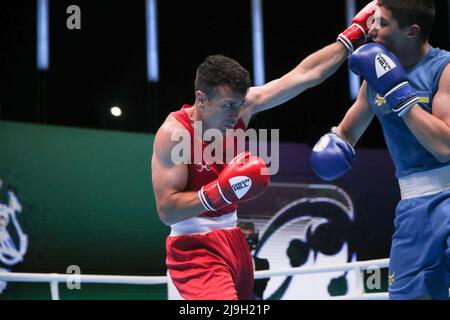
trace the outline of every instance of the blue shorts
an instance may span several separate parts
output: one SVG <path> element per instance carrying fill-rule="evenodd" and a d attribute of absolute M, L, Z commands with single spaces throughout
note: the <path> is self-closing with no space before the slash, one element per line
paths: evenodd
<path fill-rule="evenodd" d="M 434 299 L 448 299 L 449 295 L 450 275 L 450 190 L 436 194 L 403 200 L 397 205 L 395 220 L 395 232 L 393 236 L 390 256 L 389 275 L 389 293 L 390 299 L 412 299 L 429 296 Z"/>

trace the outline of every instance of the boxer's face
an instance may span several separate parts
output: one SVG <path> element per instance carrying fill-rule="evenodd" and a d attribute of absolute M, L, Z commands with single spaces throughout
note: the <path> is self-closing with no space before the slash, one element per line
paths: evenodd
<path fill-rule="evenodd" d="M 227 86 L 220 86 L 213 91 L 215 92 L 208 96 L 204 93 L 200 91 L 197 92 L 197 98 L 202 102 L 201 107 L 204 122 L 202 126 L 206 129 L 214 128 L 219 130 L 223 133 L 225 133 L 226 129 L 231 129 L 237 122 L 239 118 L 241 109 L 245 101 L 245 96 L 234 92 Z"/>
<path fill-rule="evenodd" d="M 255 234 L 254 230 L 251 229 L 241 228 L 241 230 L 246 238 L 248 238 L 254 235 Z"/>
<path fill-rule="evenodd" d="M 391 11 L 383 7 L 380 7 L 379 14 L 379 18 L 378 23 L 374 23 L 370 29 L 369 34 L 371 35 L 374 42 L 382 44 L 389 50 L 393 52 L 394 54 L 398 54 L 399 50 L 405 47 L 407 39 L 408 41 L 407 35 L 409 27 L 401 29 L 397 21 L 393 16 Z"/>

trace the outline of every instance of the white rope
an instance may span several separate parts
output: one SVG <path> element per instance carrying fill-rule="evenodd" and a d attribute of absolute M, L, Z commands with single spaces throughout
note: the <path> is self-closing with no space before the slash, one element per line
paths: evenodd
<path fill-rule="evenodd" d="M 124 284 L 145 285 L 166 284 L 167 280 L 166 276 L 129 276 L 107 275 L 85 275 L 81 274 L 76 276 L 81 283 L 91 283 L 114 284 Z M 73 281 L 75 275 L 71 274 L 66 274 L 22 273 L 16 273 L 0 272 L 0 280 L 12 282 L 52 282 L 65 283 Z"/>
<path fill-rule="evenodd" d="M 51 295 L 53 300 L 59 300 L 59 291 L 58 284 L 72 282 L 75 275 L 80 283 L 119 284 L 144 285 L 148 285 L 167 284 L 168 280 L 167 276 L 131 276 L 109 275 L 85 275 L 61 274 L 51 273 L 47 274 L 41 273 L 20 273 L 0 272 L 0 281 L 15 282 L 50 283 Z M 361 271 L 370 268 L 387 268 L 389 263 L 389 259 L 378 259 L 376 260 L 362 261 L 324 266 L 292 268 L 281 270 L 256 271 L 254 275 L 255 279 L 268 278 L 276 276 L 285 276 L 303 274 L 320 273 L 351 270 L 359 271 L 361 279 L 363 276 Z M 388 293 L 384 292 L 380 293 L 367 293 L 361 292 L 360 294 L 348 295 L 328 298 L 332 300 L 388 300 Z M 311 298 L 312 299 L 324 299 L 323 297 Z"/>
<path fill-rule="evenodd" d="M 364 261 L 323 266 L 291 268 L 288 269 L 255 271 L 255 279 L 268 278 L 276 276 L 287 276 L 292 275 L 331 272 L 359 269 L 362 270 L 375 266 L 379 268 L 383 268 L 388 267 L 389 259 L 380 259 L 376 260 Z M 146 285 L 167 284 L 167 276 L 129 276 L 107 275 L 87 275 L 79 274 L 77 279 L 82 283 L 124 284 Z M 72 274 L 18 273 L 0 272 L 0 280 L 14 282 L 48 282 L 55 281 L 59 283 L 65 283 L 69 281 L 73 281 L 74 275 Z"/>
<path fill-rule="evenodd" d="M 267 278 L 277 276 L 285 276 L 303 274 L 319 273 L 341 271 L 349 270 L 353 270 L 357 268 L 361 270 L 365 270 L 371 267 L 385 268 L 388 267 L 389 259 L 380 259 L 376 260 L 363 261 L 348 263 L 336 264 L 325 266 L 307 267 L 303 267 L 284 269 L 278 270 L 256 271 L 255 274 L 255 279 Z"/>
<path fill-rule="evenodd" d="M 378 293 L 366 293 L 358 295 L 352 295 L 338 296 L 327 299 L 328 300 L 389 300 L 389 294 L 386 292 L 382 292 Z M 318 298 L 320 299 L 318 300 L 322 299 L 324 298 Z"/>

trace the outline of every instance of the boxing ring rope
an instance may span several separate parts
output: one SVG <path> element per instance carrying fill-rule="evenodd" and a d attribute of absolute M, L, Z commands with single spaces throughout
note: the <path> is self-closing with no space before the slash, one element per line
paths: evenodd
<path fill-rule="evenodd" d="M 128 276 L 106 275 L 88 275 L 60 274 L 52 273 L 48 274 L 42 273 L 16 273 L 0 272 L 0 281 L 15 282 L 44 283 L 48 282 L 50 285 L 52 300 L 60 300 L 59 293 L 59 283 L 67 283 L 72 282 L 75 278 L 82 283 L 111 284 L 147 285 L 167 284 L 167 276 Z"/>
<path fill-rule="evenodd" d="M 52 300 L 60 300 L 59 289 L 59 283 L 68 283 L 73 281 L 75 277 L 81 283 L 112 284 L 145 285 L 168 284 L 168 280 L 167 276 L 129 276 L 107 275 L 88 275 L 60 274 L 52 273 L 48 274 L 30 273 L 18 273 L 0 272 L 0 281 L 15 282 L 44 283 L 49 283 L 50 287 Z M 329 300 L 388 300 L 388 292 L 372 293 L 365 293 L 363 279 L 363 275 L 362 271 L 371 268 L 376 268 L 380 269 L 388 267 L 389 259 L 382 259 L 372 260 L 313 267 L 302 267 L 277 270 L 255 271 L 255 279 L 304 274 L 320 273 L 353 270 L 357 275 L 356 293 L 329 298 Z M 315 299 L 324 299 L 322 296 Z"/>
<path fill-rule="evenodd" d="M 59 283 L 66 283 L 73 282 L 74 278 L 81 283 L 112 284 L 146 285 L 167 284 L 168 280 L 167 276 L 128 276 L 108 275 L 60 274 L 52 273 L 48 274 L 30 273 L 18 273 L 0 272 L 0 281 L 14 282 L 49 283 L 50 287 L 52 300 L 60 300 L 59 289 Z M 319 273 L 339 271 L 354 270 L 358 276 L 357 279 L 357 294 L 334 297 L 330 299 L 356 299 L 369 300 L 388 299 L 387 293 L 370 293 L 368 294 L 364 292 L 363 275 L 361 271 L 374 267 L 381 269 L 388 267 L 389 259 L 372 260 L 313 267 L 302 267 L 279 270 L 255 271 L 255 279 L 304 274 Z M 322 297 L 317 299 L 324 299 Z"/>
<path fill-rule="evenodd" d="M 320 273 L 342 271 L 354 271 L 357 276 L 356 279 L 356 294 L 332 297 L 327 300 L 388 300 L 388 292 L 376 293 L 365 293 L 362 271 L 371 268 L 379 268 L 377 269 L 387 268 L 389 264 L 389 258 L 385 259 L 381 259 L 337 264 L 313 267 L 301 267 L 277 270 L 272 270 L 256 271 L 254 277 L 257 279 L 279 276 L 286 276 L 304 274 Z M 316 299 L 323 299 L 323 297 L 319 297 Z M 313 297 L 307 299 L 315 299 Z"/>

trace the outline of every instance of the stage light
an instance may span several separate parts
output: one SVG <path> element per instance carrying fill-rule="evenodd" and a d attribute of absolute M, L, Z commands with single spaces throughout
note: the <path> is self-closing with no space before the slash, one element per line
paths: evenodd
<path fill-rule="evenodd" d="M 158 42 L 157 19 L 157 0 L 146 0 L 146 32 L 147 54 L 147 75 L 148 81 L 153 82 L 159 82 L 159 73 Z"/>
<path fill-rule="evenodd" d="M 355 74 L 349 69 L 349 86 L 350 96 L 354 101 L 357 98 L 361 84 L 361 81 L 359 76 Z M 356 13 L 356 1 L 354 0 L 346 0 L 346 19 L 347 17 L 346 23 L 348 27 L 352 24 L 352 20 Z"/>
<path fill-rule="evenodd" d="M 117 106 L 113 106 L 110 110 L 111 114 L 115 117 L 119 117 L 122 115 L 122 111 L 121 108 Z"/>
<path fill-rule="evenodd" d="M 263 85 L 265 82 L 264 54 L 264 36 L 263 25 L 262 0 L 251 0 L 252 24 L 253 55 L 254 75 L 254 84 L 258 86 L 259 85 Z"/>
<path fill-rule="evenodd" d="M 49 27 L 48 4 L 48 0 L 38 0 L 37 7 L 37 66 L 38 70 L 49 70 Z"/>

